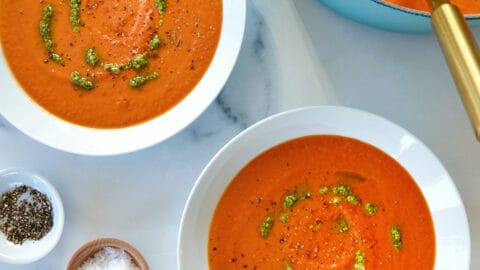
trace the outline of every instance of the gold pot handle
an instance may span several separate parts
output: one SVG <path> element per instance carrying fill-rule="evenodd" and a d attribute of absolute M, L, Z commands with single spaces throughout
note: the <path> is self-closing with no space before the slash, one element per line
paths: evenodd
<path fill-rule="evenodd" d="M 472 33 L 459 9 L 447 0 L 432 0 L 432 5 L 433 9 L 431 19 L 432 25 L 437 37 L 439 43 L 442 49 L 455 82 L 467 110 L 478 141 L 480 141 L 480 62 L 479 49 Z"/>

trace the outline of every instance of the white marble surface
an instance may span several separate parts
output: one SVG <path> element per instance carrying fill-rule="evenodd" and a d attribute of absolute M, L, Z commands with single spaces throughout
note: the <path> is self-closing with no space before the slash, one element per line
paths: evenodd
<path fill-rule="evenodd" d="M 255 122 L 280 111 L 308 105 L 334 104 L 358 108 L 383 116 L 404 127 L 421 139 L 439 158 L 452 176 L 463 198 L 469 219 L 472 239 L 472 269 L 480 269 L 480 198 L 477 194 L 480 187 L 480 145 L 475 139 L 467 117 L 440 50 L 433 35 L 409 35 L 385 32 L 360 25 L 344 18 L 327 9 L 316 0 L 248 0 L 248 14 L 246 32 L 240 58 L 230 78 L 219 97 L 194 123 L 172 138 L 146 150 L 114 157 L 87 157 L 61 152 L 40 144 L 22 134 L 0 116 L 0 168 L 19 166 L 34 170 L 51 180 L 63 197 L 66 217 L 64 233 L 57 247 L 44 259 L 30 265 L 16 265 L 0 264 L 0 269 L 64 269 L 70 256 L 81 244 L 95 238 L 106 236 L 118 237 L 131 243 L 143 252 L 152 269 L 177 269 L 176 258 L 177 234 L 183 207 L 196 178 L 212 156 L 231 138 Z M 480 28 L 474 27 L 474 34 L 480 39 Z"/>

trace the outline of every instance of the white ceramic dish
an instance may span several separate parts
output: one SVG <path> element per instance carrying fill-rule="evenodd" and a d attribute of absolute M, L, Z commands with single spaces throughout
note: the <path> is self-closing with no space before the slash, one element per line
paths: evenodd
<path fill-rule="evenodd" d="M 15 264 L 25 264 L 33 262 L 42 258 L 50 252 L 57 244 L 62 234 L 64 223 L 64 211 L 62 202 L 60 196 L 54 187 L 44 178 L 32 172 L 22 169 L 6 169 L 0 171 L 0 195 L 17 187 L 23 185 L 29 186 L 45 194 L 52 204 L 53 212 L 53 226 L 50 232 L 41 239 L 37 241 L 28 240 L 21 245 L 16 245 L 6 240 L 5 235 L 0 232 L 0 261 Z"/>
<path fill-rule="evenodd" d="M 246 16 L 246 0 L 223 0 L 223 19 L 220 39 L 215 55 L 209 68 L 201 80 L 189 95 L 176 106 L 164 114 L 147 122 L 126 128 L 112 129 L 95 129 L 72 124 L 62 120 L 46 111 L 29 98 L 16 82 L 8 67 L 4 56 L 0 53 L 0 79 L 2 86 L 0 93 L 0 112 L 7 120 L 24 133 L 42 143 L 61 150 L 74 153 L 88 155 L 111 155 L 125 153 L 142 149 L 160 142 L 177 133 L 193 121 L 205 110 L 218 94 L 227 80 L 234 65 L 242 43 Z"/>
<path fill-rule="evenodd" d="M 333 10 L 344 16 L 354 20 L 360 23 L 390 31 L 413 33 L 422 33 L 431 32 L 430 13 L 405 8 L 391 4 L 384 0 L 361 0 L 349 1 L 327 0 L 319 0 L 324 4 Z M 478 24 L 480 21 L 480 14 L 466 16 L 467 21 L 471 24 Z"/>
<path fill-rule="evenodd" d="M 264 151 L 282 142 L 298 137 L 315 134 L 335 134 L 355 138 L 373 145 L 390 155 L 406 168 L 416 181 L 425 196 L 433 218 L 436 236 L 436 253 L 435 270 L 468 270 L 470 263 L 470 239 L 467 219 L 461 199 L 451 178 L 443 166 L 427 147 L 410 133 L 398 126 L 384 119 L 366 112 L 346 108 L 325 106 L 299 109 L 275 115 L 252 126 L 234 138 L 216 154 L 199 177 L 188 200 L 183 214 L 179 233 L 178 262 L 180 270 L 208 270 L 207 246 L 210 223 L 217 203 L 232 178 L 251 160 Z"/>

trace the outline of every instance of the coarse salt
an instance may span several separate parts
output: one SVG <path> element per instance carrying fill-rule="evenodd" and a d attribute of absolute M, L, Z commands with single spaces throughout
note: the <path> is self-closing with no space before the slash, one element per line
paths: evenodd
<path fill-rule="evenodd" d="M 135 264 L 130 256 L 122 249 L 111 247 L 105 247 L 99 251 L 92 257 L 85 261 L 82 265 L 78 270 L 140 270 Z"/>

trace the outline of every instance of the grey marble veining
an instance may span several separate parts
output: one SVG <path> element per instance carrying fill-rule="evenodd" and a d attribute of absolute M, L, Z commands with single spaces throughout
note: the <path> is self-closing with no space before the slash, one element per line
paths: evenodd
<path fill-rule="evenodd" d="M 215 102 L 222 110 L 229 119 L 245 128 L 271 114 L 272 97 L 271 92 L 274 82 L 274 78 L 272 72 L 272 67 L 275 67 L 275 61 L 272 51 L 271 35 L 265 25 L 265 20 L 258 11 L 256 7 L 249 2 L 247 13 L 247 19 L 246 30 L 241 51 L 232 74 L 219 96 Z"/>
<path fill-rule="evenodd" d="M 272 87 L 275 83 L 275 78 L 271 68 L 276 66 L 272 48 L 271 35 L 266 27 L 264 18 L 259 13 L 256 7 L 249 2 L 247 13 L 247 18 L 246 29 L 241 50 L 236 64 L 229 79 L 219 95 L 203 114 L 187 128 L 185 132 L 191 135 L 192 139 L 196 141 L 201 140 L 215 140 L 219 142 L 226 143 L 226 141 L 218 138 L 228 134 L 229 138 L 258 121 L 274 113 L 271 108 L 273 102 Z"/>

